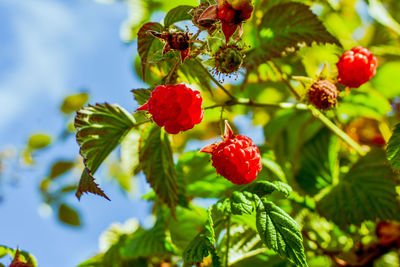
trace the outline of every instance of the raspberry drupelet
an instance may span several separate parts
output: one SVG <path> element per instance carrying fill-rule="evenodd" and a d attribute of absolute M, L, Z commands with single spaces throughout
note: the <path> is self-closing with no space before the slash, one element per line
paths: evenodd
<path fill-rule="evenodd" d="M 200 92 L 194 91 L 183 84 L 179 84 L 177 85 L 167 85 L 165 86 L 161 85 L 156 87 L 147 103 L 137 109 L 140 110 L 148 111 L 152 116 L 153 121 L 160 127 L 165 127 L 167 133 L 174 134 L 191 129 L 202 121 L 204 114 L 202 107 L 202 98 Z"/>
<path fill-rule="evenodd" d="M 261 160 L 261 156 L 258 147 L 254 145 L 251 139 L 242 135 L 234 135 L 231 128 L 225 120 L 225 131 L 222 142 L 204 147 L 200 152 L 210 153 L 212 156 L 212 164 L 216 169 L 217 173 L 225 178 L 235 184 L 247 184 L 256 179 L 262 167 Z"/>

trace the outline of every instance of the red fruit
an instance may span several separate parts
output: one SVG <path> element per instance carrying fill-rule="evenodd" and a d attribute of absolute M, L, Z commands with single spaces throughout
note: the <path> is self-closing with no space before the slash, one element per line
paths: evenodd
<path fill-rule="evenodd" d="M 376 74 L 377 62 L 376 57 L 367 49 L 360 46 L 353 48 L 342 55 L 337 65 L 339 73 L 338 78 L 338 82 L 349 87 L 356 88 L 367 82 Z"/>
<path fill-rule="evenodd" d="M 153 121 L 160 127 L 164 126 L 166 131 L 171 134 L 176 134 L 181 131 L 185 131 L 193 128 L 195 124 L 198 124 L 202 121 L 204 114 L 202 107 L 202 98 L 199 91 L 194 91 L 182 84 L 175 85 L 157 86 L 151 94 L 151 97 L 146 104 L 145 104 L 136 110 L 147 110 L 152 116 Z"/>
<path fill-rule="evenodd" d="M 225 124 L 225 133 L 222 142 L 205 147 L 200 152 L 210 153 L 212 156 L 212 164 L 216 169 L 217 173 L 224 177 L 235 184 L 247 184 L 251 182 L 256 178 L 262 167 L 261 160 L 261 156 L 258 147 L 254 145 L 251 139 L 242 135 L 234 135 L 230 127 L 226 121 Z"/>

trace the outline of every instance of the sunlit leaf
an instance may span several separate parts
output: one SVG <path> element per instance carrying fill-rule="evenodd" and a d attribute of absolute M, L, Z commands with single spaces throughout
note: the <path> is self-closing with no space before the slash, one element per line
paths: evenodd
<path fill-rule="evenodd" d="M 178 202 L 178 187 L 176 174 L 173 161 L 171 148 L 168 135 L 166 132 L 156 125 L 147 128 L 141 138 L 140 156 L 139 157 L 141 168 L 146 176 L 147 180 L 156 193 L 160 200 L 170 207 L 173 213 L 173 211 Z"/>
<path fill-rule="evenodd" d="M 308 193 L 313 195 L 318 193 L 322 189 L 330 185 L 334 179 L 338 177 L 338 155 L 339 151 L 338 146 L 338 138 L 331 133 L 327 128 L 323 128 L 319 133 L 303 145 L 301 152 L 300 168 L 295 178 L 299 185 Z"/>
<path fill-rule="evenodd" d="M 49 178 L 52 179 L 56 178 L 64 174 L 73 168 L 75 164 L 75 162 L 71 161 L 65 161 L 61 160 L 56 162 L 52 165 L 50 173 Z"/>
<path fill-rule="evenodd" d="M 149 89 L 134 89 L 130 91 L 133 93 L 135 99 L 139 105 L 140 106 L 146 103 L 150 98 L 151 94 L 151 90 Z"/>
<path fill-rule="evenodd" d="M 258 207 L 256 219 L 257 228 L 261 238 L 268 248 L 272 249 L 280 255 L 287 258 L 298 266 L 308 266 L 306 260 L 303 245 L 303 239 L 298 225 L 292 218 L 281 209 L 273 203 L 262 198 L 262 204 Z"/>
<path fill-rule="evenodd" d="M 184 5 L 180 5 L 170 10 L 166 15 L 164 19 L 164 24 L 165 28 L 167 28 L 171 25 L 177 22 L 185 20 L 190 20 L 192 17 L 189 13 L 191 9 L 195 8 L 192 6 Z"/>
<path fill-rule="evenodd" d="M 397 124 L 389 141 L 389 143 L 387 149 L 387 157 L 391 164 L 392 168 L 398 171 L 400 170 L 400 124 Z"/>
<path fill-rule="evenodd" d="M 260 40 L 260 48 L 251 50 L 246 60 L 252 64 L 276 57 L 281 57 L 284 52 L 292 52 L 297 50 L 302 45 L 310 46 L 315 43 L 321 44 L 326 43 L 341 45 L 337 39 L 328 32 L 322 23 L 310 9 L 310 7 L 304 4 L 295 2 L 277 4 L 269 9 L 264 15 L 258 27 L 258 37 Z"/>
<path fill-rule="evenodd" d="M 317 209 L 319 213 L 328 219 L 331 220 L 343 229 L 347 228 L 351 224 L 358 225 L 367 220 L 375 221 L 376 219 L 385 220 L 400 220 L 400 204 L 397 198 L 396 187 L 396 181 L 398 178 L 390 168 L 384 151 L 380 149 L 374 149 L 356 163 L 334 188 L 321 199 L 317 204 Z"/>
<path fill-rule="evenodd" d="M 158 23 L 150 22 L 145 24 L 140 28 L 140 29 L 138 33 L 138 46 L 137 46 L 139 57 L 140 55 L 142 69 L 143 77 L 144 80 L 145 76 L 144 78 L 145 69 L 145 65 L 148 61 L 148 57 L 151 50 L 151 46 L 153 45 L 153 42 L 159 42 L 156 37 L 155 37 L 149 32 L 151 31 L 160 32 L 162 29 L 162 25 Z"/>
<path fill-rule="evenodd" d="M 78 213 L 75 209 L 68 205 L 64 203 L 63 203 L 59 206 L 58 211 L 58 217 L 60 221 L 71 226 L 76 226 L 74 227 L 81 226 L 81 224 L 80 217 Z"/>
<path fill-rule="evenodd" d="M 89 98 L 89 95 L 86 93 L 77 93 L 79 94 L 70 95 L 65 98 L 60 108 L 61 111 L 65 114 L 69 114 L 78 110 L 85 105 Z"/>
<path fill-rule="evenodd" d="M 82 193 L 88 192 L 108 198 L 95 182 L 93 176 L 101 164 L 123 139 L 128 132 L 135 124 L 135 120 L 132 115 L 122 108 L 116 105 L 106 104 L 98 104 L 94 106 L 90 105 L 80 110 L 75 117 L 75 127 L 77 130 L 76 139 L 80 147 L 80 153 L 84 159 L 85 166 L 76 195 L 80 200 Z"/>
<path fill-rule="evenodd" d="M 32 150 L 36 150 L 46 148 L 51 142 L 51 137 L 45 134 L 35 134 L 31 136 L 30 137 L 28 141 L 28 148 Z"/>

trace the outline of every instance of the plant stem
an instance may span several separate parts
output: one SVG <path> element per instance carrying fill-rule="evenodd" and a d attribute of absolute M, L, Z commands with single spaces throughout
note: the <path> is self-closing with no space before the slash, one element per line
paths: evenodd
<path fill-rule="evenodd" d="M 229 255 L 230 239 L 230 231 L 231 221 L 231 217 L 232 216 L 228 215 L 227 226 L 227 231 L 226 236 L 227 234 L 226 244 L 226 248 L 225 263 L 225 267 L 228 267 L 229 259 Z"/>
<path fill-rule="evenodd" d="M 301 110 L 306 110 L 308 109 L 307 105 L 305 105 L 300 103 L 298 104 L 285 102 L 279 103 L 259 103 L 252 101 L 254 100 L 244 98 L 240 98 L 238 99 L 228 100 L 227 102 L 206 107 L 203 109 L 211 109 L 219 107 L 224 107 L 237 105 L 241 105 L 254 107 L 258 107 L 284 109 L 291 109 L 293 108 Z"/>
<path fill-rule="evenodd" d="M 250 258 L 257 255 L 265 252 L 268 251 L 268 248 L 258 248 L 260 249 L 256 249 L 244 254 L 238 259 L 230 263 L 232 265 L 245 259 Z"/>
<path fill-rule="evenodd" d="M 169 73 L 168 74 L 165 84 L 168 85 L 170 82 L 173 75 L 178 68 L 181 64 L 181 59 L 179 58 L 173 66 Z"/>
<path fill-rule="evenodd" d="M 218 80 L 214 78 L 214 76 L 203 66 L 204 65 L 200 63 L 199 65 L 202 67 L 212 81 L 222 90 L 232 99 L 236 99 L 236 97 L 231 94 Z"/>
<path fill-rule="evenodd" d="M 312 112 L 313 116 L 319 120 L 321 122 L 330 130 L 355 150 L 359 154 L 362 156 L 366 154 L 366 152 L 362 149 L 360 145 L 353 140 L 353 139 L 337 126 L 319 110 L 312 106 L 309 106 L 309 110 Z"/>

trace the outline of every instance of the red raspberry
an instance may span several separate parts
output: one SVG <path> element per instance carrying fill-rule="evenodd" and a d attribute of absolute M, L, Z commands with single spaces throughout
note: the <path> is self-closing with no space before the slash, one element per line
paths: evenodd
<path fill-rule="evenodd" d="M 376 74 L 377 62 L 376 57 L 367 49 L 359 46 L 353 48 L 342 55 L 337 65 L 339 73 L 338 80 L 340 83 L 349 87 L 356 88 L 367 82 Z"/>
<path fill-rule="evenodd" d="M 334 107 L 337 103 L 338 91 L 335 85 L 329 81 L 327 80 L 320 80 L 311 85 L 311 87 L 308 92 L 308 98 L 309 102 L 310 102 L 319 109 L 326 110 Z"/>
<path fill-rule="evenodd" d="M 225 133 L 222 142 L 205 147 L 200 152 L 210 153 L 212 156 L 212 164 L 216 169 L 217 173 L 224 177 L 235 184 L 247 184 L 251 182 L 256 178 L 262 167 L 261 160 L 261 156 L 258 147 L 254 145 L 251 139 L 242 135 L 234 135 L 230 127 L 226 121 L 225 124 Z"/>
<path fill-rule="evenodd" d="M 151 97 L 147 103 L 137 109 L 138 110 L 146 110 L 151 114 L 154 121 L 160 127 L 164 126 L 166 131 L 171 134 L 176 134 L 181 131 L 185 131 L 193 128 L 195 124 L 198 124 L 202 121 L 204 114 L 202 107 L 202 98 L 199 91 L 194 91 L 182 84 L 177 85 L 157 86 L 151 94 Z"/>

